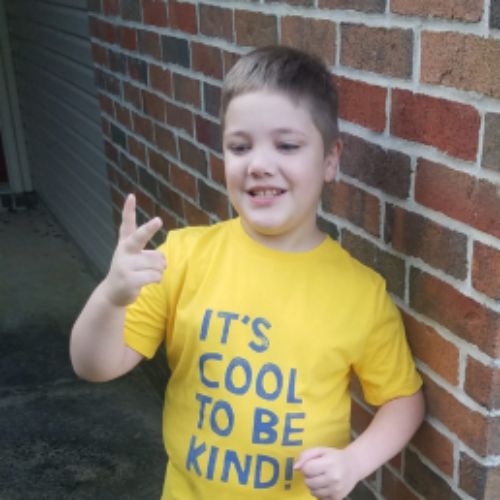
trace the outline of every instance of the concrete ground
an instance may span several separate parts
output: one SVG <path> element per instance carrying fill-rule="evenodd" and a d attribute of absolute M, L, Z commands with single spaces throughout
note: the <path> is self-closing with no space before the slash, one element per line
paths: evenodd
<path fill-rule="evenodd" d="M 120 499 L 159 500 L 166 459 L 161 440 L 161 400 L 140 369 L 119 380 L 103 384 L 91 384 L 78 380 L 71 368 L 68 352 L 68 340 L 72 323 L 96 282 L 74 245 L 55 222 L 40 203 L 36 208 L 26 211 L 0 213 L 0 500 L 61 499 Z"/>

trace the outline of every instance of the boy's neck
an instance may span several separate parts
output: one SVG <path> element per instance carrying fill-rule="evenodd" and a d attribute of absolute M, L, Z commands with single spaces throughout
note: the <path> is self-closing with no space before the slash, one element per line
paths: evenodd
<path fill-rule="evenodd" d="M 315 225 L 309 230 L 307 234 L 288 234 L 268 234 L 257 232 L 250 227 L 244 220 L 240 218 L 242 228 L 249 237 L 256 242 L 268 248 L 284 252 L 295 253 L 311 251 L 320 245 L 325 240 L 325 234 L 321 232 L 319 228 Z"/>

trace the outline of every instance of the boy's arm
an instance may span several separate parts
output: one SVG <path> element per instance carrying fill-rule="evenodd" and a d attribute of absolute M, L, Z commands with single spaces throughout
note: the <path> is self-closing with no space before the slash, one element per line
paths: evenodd
<path fill-rule="evenodd" d="M 394 399 L 386 403 L 379 408 L 368 428 L 355 440 L 344 449 L 322 448 L 314 448 L 306 450 L 300 455 L 295 464 L 295 468 L 302 471 L 305 481 L 311 492 L 315 497 L 324 500 L 341 500 L 351 491 L 358 482 L 368 476 L 398 453 L 409 441 L 423 420 L 425 407 L 422 391 L 418 392 L 410 396 Z"/>
<path fill-rule="evenodd" d="M 126 306 L 134 302 L 142 287 L 147 284 L 160 281 L 166 265 L 163 253 L 145 249 L 146 244 L 161 227 L 161 219 L 155 218 L 137 229 L 135 213 L 135 197 L 131 195 L 125 200 L 118 242 L 108 274 L 93 292 L 73 326 L 70 342 L 70 357 L 75 372 L 82 378 L 96 382 L 111 380 L 128 372 L 143 359 L 141 355 L 127 346 L 124 341 L 123 334 Z"/>

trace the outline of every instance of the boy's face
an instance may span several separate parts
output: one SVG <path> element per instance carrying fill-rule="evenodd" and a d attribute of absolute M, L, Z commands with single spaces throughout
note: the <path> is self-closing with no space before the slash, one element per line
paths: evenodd
<path fill-rule="evenodd" d="M 258 241 L 271 247 L 287 251 L 302 251 L 312 249 L 322 241 L 323 237 L 316 224 L 316 211 L 324 182 L 333 180 L 341 148 L 339 140 L 334 144 L 329 153 L 325 156 L 322 136 L 313 122 L 308 106 L 303 102 L 295 102 L 285 94 L 277 91 L 260 90 L 243 94 L 232 99 L 227 109 L 223 139 L 226 181 L 230 199 L 241 218 L 243 226 L 249 235 Z"/>

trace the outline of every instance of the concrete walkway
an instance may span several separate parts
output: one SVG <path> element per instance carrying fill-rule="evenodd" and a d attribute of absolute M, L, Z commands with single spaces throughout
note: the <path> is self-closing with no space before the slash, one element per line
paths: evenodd
<path fill-rule="evenodd" d="M 107 384 L 91 384 L 78 380 L 71 370 L 68 353 L 69 332 L 75 317 L 96 283 L 76 249 L 42 206 L 32 210 L 13 213 L 0 211 L 0 500 L 61 499 L 121 499 L 150 500 L 159 499 L 165 466 L 165 455 L 161 440 L 161 401 L 141 371 L 137 370 L 122 379 Z"/>

